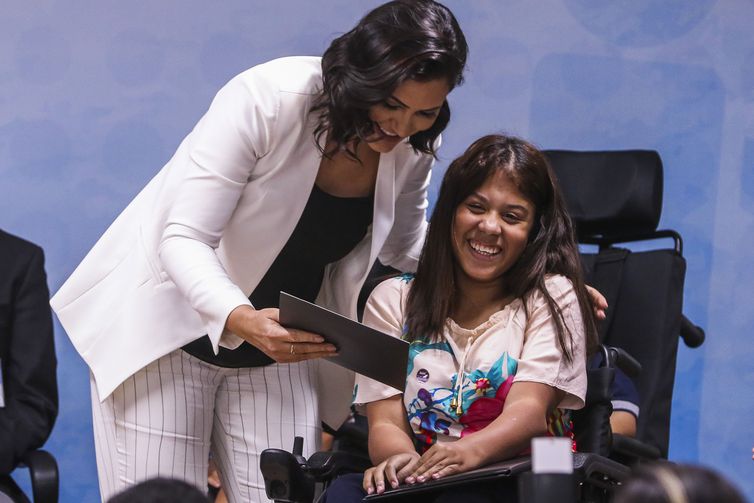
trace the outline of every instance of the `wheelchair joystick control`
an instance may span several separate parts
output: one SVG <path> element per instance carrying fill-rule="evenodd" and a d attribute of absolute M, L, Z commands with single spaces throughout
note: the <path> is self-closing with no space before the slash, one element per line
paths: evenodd
<path fill-rule="evenodd" d="M 314 490 L 314 480 L 308 472 L 308 462 L 303 456 L 303 437 L 296 437 L 294 441 L 293 453 L 278 449 L 267 449 L 262 452 L 260 459 L 260 469 L 264 477 L 267 496 L 276 502 L 294 502 L 311 501 Z"/>
<path fill-rule="evenodd" d="M 292 448 L 292 453 L 299 465 L 303 467 L 307 465 L 307 460 L 303 456 L 303 437 L 297 435 L 294 439 L 293 450 Z"/>

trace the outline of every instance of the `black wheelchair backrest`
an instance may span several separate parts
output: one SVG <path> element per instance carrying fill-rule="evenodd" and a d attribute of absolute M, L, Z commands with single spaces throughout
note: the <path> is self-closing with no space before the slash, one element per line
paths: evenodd
<path fill-rule="evenodd" d="M 603 293 L 608 299 L 607 319 L 600 324 L 600 339 L 606 344 L 625 349 L 641 363 L 642 371 L 636 383 L 641 398 L 637 438 L 657 447 L 663 456 L 667 456 L 672 395 L 679 333 L 681 328 L 684 279 L 686 266 L 680 236 L 673 231 L 656 231 L 661 215 L 663 182 L 662 163 L 657 152 L 642 150 L 579 152 L 575 151 L 554 150 L 546 152 L 560 184 L 580 242 L 598 245 L 599 251 L 582 254 L 586 282 Z M 668 238 L 673 238 L 674 246 L 633 252 L 615 244 Z"/>

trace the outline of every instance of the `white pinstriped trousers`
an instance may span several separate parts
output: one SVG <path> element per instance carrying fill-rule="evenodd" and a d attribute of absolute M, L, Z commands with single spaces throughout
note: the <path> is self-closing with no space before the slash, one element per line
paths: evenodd
<path fill-rule="evenodd" d="M 208 459 L 210 451 L 221 473 L 222 484 L 231 503 L 267 501 L 259 465 L 259 454 L 268 447 L 291 450 L 295 435 L 304 437 L 304 455 L 308 456 L 318 449 L 321 431 L 316 396 L 316 363 L 308 362 L 236 369 L 218 367 L 200 360 L 179 349 L 155 361 L 129 378 L 101 403 L 92 378 L 93 423 L 100 490 L 103 501 L 127 487 L 156 476 L 182 479 L 206 491 Z"/>

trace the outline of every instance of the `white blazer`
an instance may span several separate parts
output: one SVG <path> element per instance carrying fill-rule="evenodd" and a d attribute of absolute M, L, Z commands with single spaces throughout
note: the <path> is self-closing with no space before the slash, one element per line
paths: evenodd
<path fill-rule="evenodd" d="M 101 400 L 128 377 L 156 359 L 208 333 L 216 352 L 219 344 L 235 349 L 243 340 L 223 329 L 228 315 L 236 306 L 250 304 L 248 298 L 292 233 L 304 209 L 317 174 L 321 156 L 312 134 L 317 120 L 308 112 L 321 86 L 321 60 L 312 56 L 277 59 L 243 72 L 221 89 L 192 132 L 185 138 L 172 158 L 115 220 L 50 302 L 74 345 L 94 375 Z M 432 157 L 416 153 L 406 141 L 387 154 L 381 154 L 374 197 L 373 223 L 363 240 L 343 259 L 327 267 L 316 303 L 355 318 L 357 295 L 375 259 L 405 271 L 415 269 L 426 228 L 427 191 Z M 328 362 L 321 361 L 320 410 L 323 419 L 335 427 L 346 417 L 352 393 L 352 377 Z"/>

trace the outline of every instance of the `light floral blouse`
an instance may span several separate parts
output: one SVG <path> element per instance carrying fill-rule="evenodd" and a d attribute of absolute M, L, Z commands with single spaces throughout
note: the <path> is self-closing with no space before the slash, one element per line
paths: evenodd
<path fill-rule="evenodd" d="M 484 428 L 501 414 L 506 397 L 514 381 L 528 381 L 546 384 L 564 391 L 565 395 L 558 407 L 548 420 L 550 433 L 557 436 L 571 436 L 570 422 L 563 410 L 583 408 L 586 389 L 586 363 L 584 334 L 581 314 L 575 292 L 569 280 L 562 276 L 549 276 L 546 281 L 547 290 L 562 311 L 566 326 L 572 335 L 572 363 L 566 361 L 558 343 L 556 329 L 543 296 L 539 291 L 515 300 L 475 329 L 464 329 L 448 318 L 441 342 L 413 342 L 410 347 L 406 386 L 403 398 L 409 421 L 421 452 L 437 442 L 451 441 Z M 407 294 L 411 285 L 411 276 L 405 275 L 382 282 L 373 292 L 367 304 L 364 316 L 364 323 L 395 337 L 403 337 L 405 328 L 404 311 Z M 398 390 L 368 378 L 358 375 L 354 392 L 354 403 L 363 404 L 399 394 Z"/>

